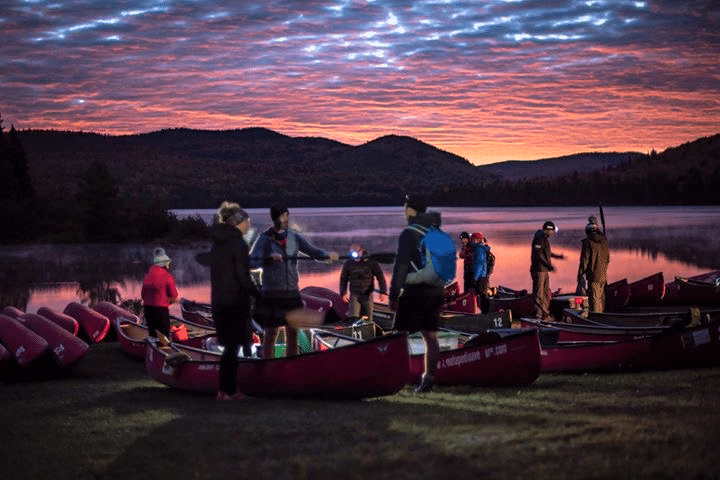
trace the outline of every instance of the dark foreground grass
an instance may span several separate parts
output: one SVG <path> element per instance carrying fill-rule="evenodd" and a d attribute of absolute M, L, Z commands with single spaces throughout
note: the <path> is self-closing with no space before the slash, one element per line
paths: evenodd
<path fill-rule="evenodd" d="M 254 399 L 244 402 L 219 403 L 212 397 L 173 390 L 146 378 L 143 365 L 124 355 L 117 343 L 94 345 L 69 378 L 0 385 L 0 479 L 257 479 L 516 479 L 612 479 L 635 478 L 660 479 L 720 479 L 720 368 L 607 375 L 542 375 L 532 386 L 512 389 L 439 388 L 432 393 L 416 397 L 408 387 L 394 396 L 365 401 L 345 402 L 287 399 Z"/>

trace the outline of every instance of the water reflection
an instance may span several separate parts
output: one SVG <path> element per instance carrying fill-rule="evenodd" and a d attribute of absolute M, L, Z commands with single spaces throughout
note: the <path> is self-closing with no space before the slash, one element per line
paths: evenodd
<path fill-rule="evenodd" d="M 139 299 L 142 280 L 149 267 L 154 245 L 55 245 L 0 247 L 0 303 L 35 312 L 41 305 L 61 310 L 71 301 L 90 302 L 105 298 L 118 303 Z M 714 225 L 720 216 L 720 207 L 615 207 L 605 209 L 611 253 L 608 275 L 610 281 L 626 278 L 632 282 L 661 270 L 669 281 L 676 275 L 688 276 L 720 268 L 720 226 Z M 490 283 L 529 289 L 531 284 L 529 273 L 530 241 L 534 232 L 548 219 L 554 220 L 561 230 L 551 240 L 553 250 L 564 253 L 567 259 L 556 261 L 557 271 L 551 275 L 551 288 L 574 291 L 584 225 L 589 214 L 597 214 L 597 207 L 584 208 L 442 209 L 444 229 L 455 238 L 463 231 L 480 231 L 488 238 L 498 261 Z M 398 235 L 404 224 L 400 207 L 383 208 L 291 209 L 291 219 L 308 239 L 320 247 L 345 253 L 353 241 L 363 244 L 370 253 L 394 252 Z M 196 255 L 207 249 L 208 245 L 164 246 L 172 261 L 171 270 L 176 279 L 180 296 L 209 302 L 209 269 L 196 261 Z M 312 261 L 302 261 L 300 286 L 318 285 L 337 290 L 342 263 L 329 265 Z M 254 226 L 260 231 L 270 224 L 266 209 L 249 210 Z M 393 265 L 382 265 L 386 278 L 390 280 Z M 177 306 L 170 310 L 178 316 Z M 463 266 L 458 262 L 458 274 Z"/>

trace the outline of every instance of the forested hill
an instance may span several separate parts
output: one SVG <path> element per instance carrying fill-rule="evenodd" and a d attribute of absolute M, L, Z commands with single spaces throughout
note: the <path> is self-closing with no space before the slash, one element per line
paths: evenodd
<path fill-rule="evenodd" d="M 93 161 L 103 162 L 118 181 L 123 194 L 131 196 L 151 195 L 165 200 L 167 208 L 215 207 L 222 199 L 234 199 L 249 207 L 264 206 L 281 199 L 293 205 L 396 205 L 408 191 L 432 192 L 441 185 L 453 182 L 472 184 L 482 183 L 490 178 L 464 159 L 408 137 L 386 136 L 356 147 L 321 138 L 292 138 L 260 127 L 229 131 L 206 131 L 176 129 L 131 136 L 109 136 L 87 133 L 28 130 L 20 133 L 27 156 L 33 182 L 39 194 L 54 196 L 72 194 L 79 178 Z"/>
<path fill-rule="evenodd" d="M 649 155 L 630 153 L 588 153 L 554 159 L 476 167 L 464 159 L 409 137 L 389 135 L 355 147 L 323 138 L 291 137 L 263 128 L 250 128 L 238 130 L 212 131 L 176 129 L 126 136 L 109 136 L 90 133 L 28 130 L 18 132 L 26 153 L 31 178 L 37 195 L 46 198 L 70 198 L 78 190 L 78 181 L 95 161 L 104 164 L 117 184 L 122 197 L 141 201 L 145 198 L 161 201 L 165 208 L 215 208 L 223 199 L 232 199 L 248 207 L 262 207 L 281 200 L 293 206 L 397 205 L 407 192 L 423 192 L 436 204 L 461 205 L 513 205 L 610 203 L 625 204 L 720 203 L 716 186 L 720 180 L 720 134 Z"/>

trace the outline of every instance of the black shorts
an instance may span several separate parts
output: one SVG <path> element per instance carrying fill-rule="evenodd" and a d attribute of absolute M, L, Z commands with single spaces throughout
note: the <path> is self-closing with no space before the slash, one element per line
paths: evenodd
<path fill-rule="evenodd" d="M 145 320 L 149 331 L 149 336 L 156 337 L 156 331 L 159 331 L 169 338 L 170 336 L 170 326 L 169 307 L 161 307 L 146 305 L 143 307 Z"/>
<path fill-rule="evenodd" d="M 422 284 L 416 285 L 406 285 L 403 289 L 403 293 L 398 299 L 398 308 L 395 316 L 394 329 L 400 331 L 406 331 L 411 333 L 419 331 L 437 331 L 439 324 L 441 308 L 445 302 L 444 291 L 435 287 Z"/>
<path fill-rule="evenodd" d="M 292 310 L 303 307 L 302 300 L 299 291 L 295 294 L 291 293 L 282 295 L 264 294 L 259 297 L 256 304 L 254 314 L 254 318 L 263 328 L 276 328 L 286 325 L 286 314 Z"/>
<path fill-rule="evenodd" d="M 245 345 L 249 346 L 251 343 L 250 320 L 250 309 L 248 305 L 239 305 L 237 306 L 212 306 L 212 312 L 213 318 L 219 343 L 224 346 L 231 345 Z"/>

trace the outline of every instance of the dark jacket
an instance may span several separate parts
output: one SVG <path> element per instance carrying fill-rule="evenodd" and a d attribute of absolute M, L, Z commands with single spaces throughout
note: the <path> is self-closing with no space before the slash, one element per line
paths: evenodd
<path fill-rule="evenodd" d="M 587 234 L 587 237 L 581 241 L 581 247 L 580 262 L 578 274 L 578 281 L 583 274 L 589 283 L 607 283 L 607 269 L 610 259 L 608 243 L 606 236 L 600 232 L 595 231 Z"/>
<path fill-rule="evenodd" d="M 380 293 L 387 294 L 387 284 L 383 273 L 377 261 L 366 258 L 361 258 L 357 260 L 351 259 L 345 262 L 342 269 L 340 279 L 340 294 L 343 295 L 347 292 L 349 283 L 350 293 L 354 295 L 368 295 L 374 291 L 374 279 L 377 278 Z"/>
<path fill-rule="evenodd" d="M 407 275 L 412 271 L 411 262 L 418 266 L 422 264 L 422 254 L 420 250 L 420 243 L 423 235 L 413 229 L 406 227 L 401 233 L 398 242 L 397 254 L 394 266 L 389 297 L 391 302 L 396 301 L 400 294 L 401 290 L 405 285 Z M 433 225 L 441 227 L 441 216 L 439 212 L 430 211 L 425 213 L 420 213 L 414 217 L 408 218 L 408 225 L 417 224 L 426 227 Z M 444 287 L 440 286 L 435 288 L 439 293 L 444 295 Z"/>
<path fill-rule="evenodd" d="M 249 295 L 258 296 L 258 289 L 251 279 L 249 267 L 248 247 L 240 231 L 231 225 L 222 223 L 214 225 L 211 229 L 211 238 L 213 242 L 211 253 L 211 302 L 213 306 L 224 307 L 236 306 L 249 301 Z"/>
<path fill-rule="evenodd" d="M 548 235 L 541 229 L 536 232 L 533 238 L 531 246 L 531 272 L 547 272 L 555 270 L 551 262 L 552 254 Z"/>

